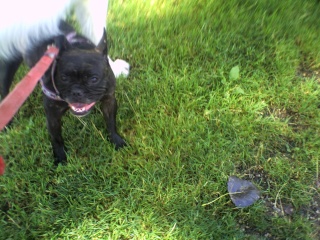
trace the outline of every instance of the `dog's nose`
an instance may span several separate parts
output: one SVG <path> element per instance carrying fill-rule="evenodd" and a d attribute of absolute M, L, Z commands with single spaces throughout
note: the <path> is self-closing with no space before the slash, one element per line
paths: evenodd
<path fill-rule="evenodd" d="M 84 94 L 82 90 L 80 89 L 73 89 L 71 93 L 73 97 L 82 97 Z"/>

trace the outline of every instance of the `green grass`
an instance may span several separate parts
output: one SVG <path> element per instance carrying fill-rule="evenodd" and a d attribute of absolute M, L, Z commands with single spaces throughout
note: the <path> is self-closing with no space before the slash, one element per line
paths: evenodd
<path fill-rule="evenodd" d="M 130 147 L 117 151 L 108 143 L 101 112 L 96 111 L 80 121 L 67 113 L 64 119 L 64 135 L 68 149 L 69 165 L 54 167 L 39 87 L 19 111 L 11 130 L 0 134 L 0 153 L 6 158 L 7 168 L 5 175 L 0 178 L 0 239 L 249 239 L 317 239 L 320 233 L 319 155 L 320 151 L 319 77 L 316 73 L 320 66 L 320 5 L 314 0 L 261 1 L 213 0 L 196 1 L 192 0 L 161 1 L 157 0 L 110 1 L 109 9 L 108 32 L 111 57 L 127 59 L 131 65 L 130 77 L 118 79 L 117 87 L 119 132 L 130 143 Z M 254 182 L 262 192 L 262 198 L 252 206 L 242 209 L 235 208 L 227 193 L 227 180 L 231 174 Z M 231 69 L 239 65 L 240 77 L 234 79 L 229 76 Z M 22 69 L 17 79 L 27 72 Z"/>

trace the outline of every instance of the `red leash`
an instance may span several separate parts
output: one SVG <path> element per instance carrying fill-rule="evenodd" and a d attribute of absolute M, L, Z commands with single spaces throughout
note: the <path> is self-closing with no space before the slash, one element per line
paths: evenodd
<path fill-rule="evenodd" d="M 59 50 L 54 46 L 50 46 L 43 56 L 38 62 L 28 73 L 16 86 L 0 104 L 0 132 L 6 126 L 31 93 L 40 79 L 42 77 L 58 54 Z"/>
<path fill-rule="evenodd" d="M 1 155 L 0 158 L 0 175 L 3 175 L 5 170 L 5 163 Z"/>
<path fill-rule="evenodd" d="M 59 53 L 59 49 L 53 46 L 50 46 L 42 57 L 32 69 L 28 73 L 16 86 L 7 96 L 0 104 L 0 131 L 2 131 L 25 101 L 34 89 L 36 85 L 41 78 L 48 69 L 52 63 Z M 4 171 L 4 161 L 0 155 L 0 175 L 2 175 Z"/>

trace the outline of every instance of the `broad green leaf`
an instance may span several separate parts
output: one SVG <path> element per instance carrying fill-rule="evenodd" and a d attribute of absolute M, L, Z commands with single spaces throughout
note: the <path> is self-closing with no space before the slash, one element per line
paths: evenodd
<path fill-rule="evenodd" d="M 236 66 L 234 66 L 231 70 L 229 74 L 230 81 L 231 80 L 235 80 L 239 79 L 240 75 L 240 70 L 238 65 Z"/>
<path fill-rule="evenodd" d="M 245 93 L 243 89 L 242 88 L 238 86 L 238 88 L 237 86 L 234 90 L 234 93 L 243 95 Z"/>

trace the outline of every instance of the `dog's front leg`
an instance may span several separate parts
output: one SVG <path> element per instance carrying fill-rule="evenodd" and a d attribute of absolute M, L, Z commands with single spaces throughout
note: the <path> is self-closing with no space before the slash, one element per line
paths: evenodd
<path fill-rule="evenodd" d="M 115 97 L 113 92 L 113 94 L 108 95 L 103 98 L 101 106 L 105 121 L 107 126 L 108 135 L 110 142 L 114 143 L 116 149 L 126 146 L 126 142 L 121 138 L 117 132 L 116 125 L 116 124 L 117 102 Z"/>
<path fill-rule="evenodd" d="M 60 163 L 65 163 L 67 159 L 66 152 L 66 150 L 62 136 L 62 122 L 61 120 L 63 115 L 67 110 L 68 108 L 68 104 L 64 102 L 58 102 L 54 100 L 49 99 L 45 97 L 44 102 L 45 111 L 46 115 L 47 123 L 47 127 L 50 137 L 53 152 L 54 158 L 54 164 L 57 165 Z"/>
<path fill-rule="evenodd" d="M 3 99 L 8 95 L 11 84 L 13 80 L 15 74 L 22 61 L 22 58 L 20 57 L 13 60 L 7 61 L 5 61 L 0 59 L 0 97 Z"/>

